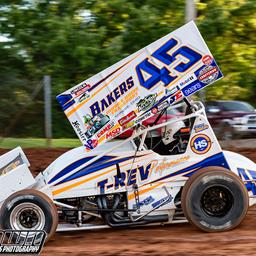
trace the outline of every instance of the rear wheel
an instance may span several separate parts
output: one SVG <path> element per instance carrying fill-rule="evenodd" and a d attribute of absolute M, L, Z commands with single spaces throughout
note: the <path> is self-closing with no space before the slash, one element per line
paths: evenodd
<path fill-rule="evenodd" d="M 226 231 L 234 228 L 240 224 L 244 218 L 247 212 L 249 204 L 249 200 L 248 193 L 243 183 L 238 176 L 225 168 L 217 167 L 209 167 L 198 171 L 198 172 L 191 176 L 183 188 L 181 202 L 183 211 L 189 222 L 202 230 L 209 232 L 215 232 Z"/>
<path fill-rule="evenodd" d="M 232 127 L 227 124 L 223 126 L 223 129 L 221 129 L 220 134 L 220 139 L 226 141 L 228 141 L 234 139 L 235 135 L 234 137 L 234 132 Z"/>
<path fill-rule="evenodd" d="M 47 241 L 55 232 L 57 227 L 58 221 L 58 215 L 57 210 L 51 199 L 41 192 L 31 189 L 24 189 L 26 190 L 19 191 L 7 198 L 1 207 L 0 214 L 0 228 L 3 229 L 19 230 L 20 231 L 24 230 L 28 231 L 29 230 L 33 231 L 38 230 L 44 230 L 47 235 Z"/>

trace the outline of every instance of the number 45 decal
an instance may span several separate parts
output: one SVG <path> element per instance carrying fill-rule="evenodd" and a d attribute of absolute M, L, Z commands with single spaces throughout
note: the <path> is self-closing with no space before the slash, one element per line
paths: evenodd
<path fill-rule="evenodd" d="M 185 72 L 202 58 L 202 55 L 190 48 L 186 46 L 182 46 L 175 51 L 171 54 L 167 53 L 172 49 L 178 44 L 178 40 L 172 38 L 169 40 L 151 55 L 160 61 L 164 64 L 168 66 L 172 64 L 173 62 L 177 60 L 177 56 L 180 55 L 184 56 L 188 61 L 187 63 L 181 62 L 174 67 L 173 69 L 181 73 Z M 145 58 L 141 63 L 136 66 L 136 70 L 140 85 L 144 87 L 149 90 L 159 82 L 162 81 L 165 87 L 179 76 L 172 76 L 166 66 L 160 69 L 149 61 L 149 58 Z M 143 71 L 150 75 L 150 78 L 145 80 L 143 75 Z"/>

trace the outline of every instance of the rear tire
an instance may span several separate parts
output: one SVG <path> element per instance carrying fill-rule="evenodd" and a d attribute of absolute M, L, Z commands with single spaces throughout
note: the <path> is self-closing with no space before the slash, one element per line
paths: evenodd
<path fill-rule="evenodd" d="M 226 124 L 223 127 L 223 129 L 221 129 L 220 134 L 220 139 L 224 141 L 229 141 L 235 138 L 234 132 L 232 127 L 230 125 Z"/>
<path fill-rule="evenodd" d="M 219 167 L 208 167 L 200 170 L 190 177 L 183 188 L 181 200 L 182 208 L 185 216 L 191 224 L 206 232 L 219 232 L 233 229 L 241 223 L 245 217 L 249 206 L 249 197 L 245 186 L 238 176 L 225 168 Z"/>
<path fill-rule="evenodd" d="M 44 230 L 47 235 L 47 242 L 55 232 L 57 227 L 58 221 L 58 214 L 57 209 L 50 198 L 43 193 L 39 191 L 32 189 L 26 189 L 17 192 L 13 194 L 5 200 L 1 207 L 0 214 L 0 229 L 23 230 Z"/>

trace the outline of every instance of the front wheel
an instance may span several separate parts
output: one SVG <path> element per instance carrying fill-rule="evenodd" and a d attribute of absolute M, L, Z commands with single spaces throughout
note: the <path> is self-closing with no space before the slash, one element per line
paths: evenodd
<path fill-rule="evenodd" d="M 200 170 L 189 178 L 183 189 L 181 201 L 184 214 L 190 223 L 191 223 L 200 229 L 209 232 L 218 232 L 230 230 L 238 226 L 244 218 L 247 212 L 249 205 L 249 200 L 248 193 L 243 183 L 238 176 L 225 168 L 217 167 L 208 167 Z"/>
<path fill-rule="evenodd" d="M 1 207 L 0 214 L 0 228 L 3 229 L 19 230 L 20 231 L 25 230 L 38 231 L 44 230 L 47 235 L 47 241 L 55 232 L 57 227 L 58 221 L 58 215 L 57 210 L 51 199 L 41 192 L 36 190 L 30 189 L 26 189 L 17 192 L 12 195 L 6 199 Z"/>

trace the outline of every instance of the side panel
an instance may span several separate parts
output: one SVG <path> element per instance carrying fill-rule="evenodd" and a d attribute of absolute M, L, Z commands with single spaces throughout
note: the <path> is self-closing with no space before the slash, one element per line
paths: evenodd
<path fill-rule="evenodd" d="M 0 202 L 4 200 L 9 196 L 17 191 L 31 187 L 35 182 L 35 181 L 31 173 L 26 164 L 22 164 L 17 167 L 11 171 L 4 175 L 0 176 Z"/>
<path fill-rule="evenodd" d="M 4 200 L 9 196 L 17 191 L 30 187 L 36 182 L 32 175 L 28 167 L 30 166 L 29 161 L 20 147 L 14 149 L 1 156 L 0 157 L 0 202 Z"/>
<path fill-rule="evenodd" d="M 119 149 L 119 153 L 115 152 L 105 156 L 105 160 L 86 167 L 76 168 L 77 171 L 63 178 L 58 183 L 54 183 L 49 182 L 53 193 L 54 198 L 80 197 L 89 195 L 106 194 L 130 191 L 134 183 L 138 184 L 140 193 L 148 187 L 173 182 L 173 184 L 178 181 L 185 182 L 193 173 L 202 168 L 208 166 L 221 166 L 229 168 L 218 142 L 205 116 L 203 115 L 196 118 L 188 144 L 186 152 L 179 155 L 160 155 L 150 150 L 141 151 L 137 153 L 136 159 L 134 159 L 135 151 L 127 151 L 122 152 L 122 148 Z M 121 177 L 118 176 L 116 166 L 117 162 L 120 165 Z"/>
<path fill-rule="evenodd" d="M 181 182 L 168 182 L 166 183 L 160 182 L 148 185 L 143 187 L 143 189 L 139 190 L 139 209 L 133 213 L 134 216 L 156 209 L 152 213 L 158 214 L 157 211 L 167 211 L 176 209 L 174 202 L 176 196 L 185 182 L 179 181 Z M 136 200 L 134 190 L 130 187 L 128 194 L 128 209 L 137 209 Z"/>
<path fill-rule="evenodd" d="M 252 205 L 256 204 L 256 198 L 254 198 L 256 195 L 256 165 L 254 162 L 247 158 L 237 153 L 236 153 L 229 151 L 224 151 L 224 154 L 227 160 L 231 170 L 241 178 L 244 182 L 248 191 L 250 198 L 250 205 Z"/>
<path fill-rule="evenodd" d="M 8 166 L 11 161 L 15 161 L 16 162 L 18 160 L 18 161 L 23 163 L 27 165 L 28 168 L 30 165 L 30 164 L 26 156 L 21 148 L 22 147 L 18 147 L 0 156 L 0 172 L 1 174 L 1 170 Z M 16 158 L 20 158 L 18 159 Z"/>

